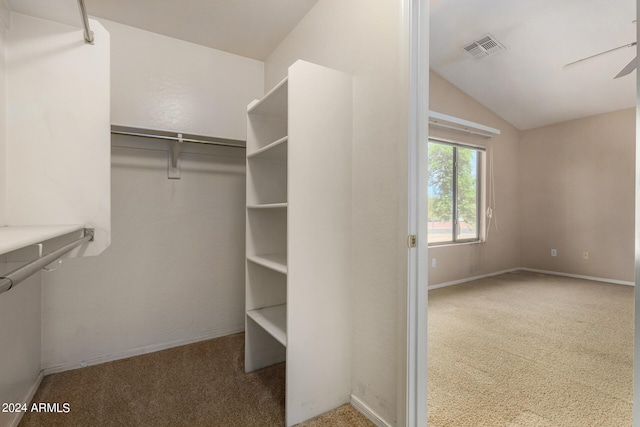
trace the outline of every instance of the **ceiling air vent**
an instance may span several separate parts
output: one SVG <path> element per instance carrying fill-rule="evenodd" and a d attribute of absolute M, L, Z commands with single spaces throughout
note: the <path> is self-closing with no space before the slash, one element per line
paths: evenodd
<path fill-rule="evenodd" d="M 463 48 L 468 55 L 476 59 L 480 59 L 494 54 L 506 48 L 499 42 L 490 34 L 488 34 L 464 46 Z"/>

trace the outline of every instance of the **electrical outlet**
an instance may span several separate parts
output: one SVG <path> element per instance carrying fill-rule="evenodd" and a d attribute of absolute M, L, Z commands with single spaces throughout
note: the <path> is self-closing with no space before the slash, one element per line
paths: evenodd
<path fill-rule="evenodd" d="M 584 251 L 582 256 L 583 260 L 589 260 L 589 253 L 588 251 Z"/>
<path fill-rule="evenodd" d="M 431 263 L 431 267 L 435 268 L 436 266 L 436 258 L 432 258 Z"/>
<path fill-rule="evenodd" d="M 557 255 L 557 250 L 555 249 L 551 249 L 551 255 L 552 257 L 556 257 Z"/>

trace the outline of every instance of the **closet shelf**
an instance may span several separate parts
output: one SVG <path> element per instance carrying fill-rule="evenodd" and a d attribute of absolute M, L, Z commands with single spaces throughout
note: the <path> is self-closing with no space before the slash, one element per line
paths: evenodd
<path fill-rule="evenodd" d="M 247 311 L 247 316 L 252 319 L 286 348 L 287 343 L 286 328 L 286 304 L 281 305 L 279 305 L 253 310 Z"/>
<path fill-rule="evenodd" d="M 277 118 L 286 119 L 288 114 L 288 78 L 286 78 L 282 81 L 266 94 L 261 99 L 250 104 L 247 110 L 248 114 L 258 115 Z"/>
<path fill-rule="evenodd" d="M 254 263 L 275 271 L 283 274 L 287 274 L 286 254 L 272 254 L 270 255 L 256 255 L 247 257 L 248 260 Z"/>
<path fill-rule="evenodd" d="M 261 204 L 247 205 L 248 210 L 249 209 L 274 209 L 287 208 L 288 204 L 286 203 L 273 203 L 269 204 Z"/>
<path fill-rule="evenodd" d="M 254 152 L 247 154 L 248 159 L 258 158 L 263 159 L 287 161 L 287 147 L 288 135 L 271 143 L 266 146 L 259 149 Z"/>
<path fill-rule="evenodd" d="M 6 226 L 0 227 L 0 254 L 7 253 L 16 250 L 51 239 L 84 229 L 86 225 L 76 224 L 71 225 L 39 226 Z"/>

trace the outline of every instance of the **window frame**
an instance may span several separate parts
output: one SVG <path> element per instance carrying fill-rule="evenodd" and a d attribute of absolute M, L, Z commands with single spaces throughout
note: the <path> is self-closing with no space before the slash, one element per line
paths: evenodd
<path fill-rule="evenodd" d="M 485 217 L 482 213 L 486 211 L 485 197 L 486 191 L 486 154 L 487 148 L 484 146 L 456 141 L 430 136 L 428 139 L 428 144 L 434 143 L 453 147 L 453 151 L 452 160 L 453 164 L 452 175 L 452 223 L 451 239 L 446 241 L 438 242 L 428 242 L 428 246 L 440 246 L 464 244 L 477 243 L 485 242 Z M 458 148 L 468 149 L 476 151 L 476 232 L 476 237 L 462 239 L 458 238 L 459 230 L 458 195 Z"/>

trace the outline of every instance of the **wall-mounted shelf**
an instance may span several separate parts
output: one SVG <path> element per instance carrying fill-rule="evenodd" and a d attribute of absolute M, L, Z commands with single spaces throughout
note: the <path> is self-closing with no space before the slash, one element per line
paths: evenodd
<path fill-rule="evenodd" d="M 43 226 L 8 226 L 0 227 L 0 254 L 11 252 L 32 245 L 77 231 L 83 230 L 86 226 L 79 224 L 71 225 Z"/>

